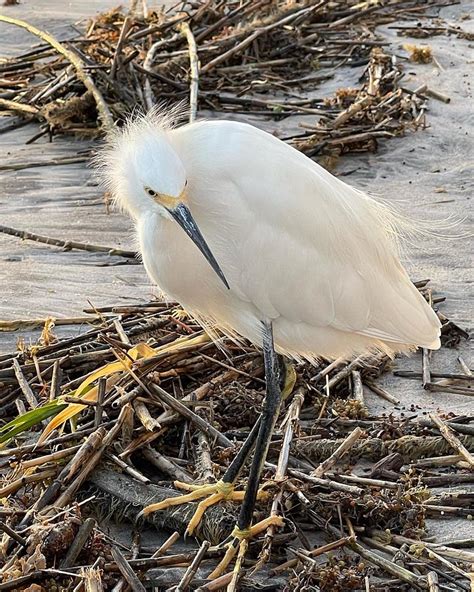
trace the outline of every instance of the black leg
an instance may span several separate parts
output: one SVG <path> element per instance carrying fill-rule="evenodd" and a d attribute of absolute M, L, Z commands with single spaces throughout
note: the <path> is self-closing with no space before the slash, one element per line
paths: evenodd
<path fill-rule="evenodd" d="M 258 418 L 238 453 L 229 466 L 222 478 L 223 483 L 235 483 L 241 472 L 254 446 L 260 428 L 262 417 L 262 413 Z M 282 356 L 278 355 L 280 386 L 280 392 L 285 386 L 285 382 L 287 375 L 287 368 Z M 291 390 L 287 393 L 290 394 Z"/>
<path fill-rule="evenodd" d="M 261 417 L 259 417 L 250 432 L 242 446 L 222 477 L 222 481 L 226 483 L 235 483 L 241 472 L 249 456 L 257 438 L 261 422 Z"/>
<path fill-rule="evenodd" d="M 250 527 L 261 475 L 266 458 L 274 427 L 277 419 L 281 401 L 281 393 L 279 383 L 279 369 L 278 358 L 274 349 L 272 327 L 271 323 L 264 323 L 263 330 L 263 347 L 266 383 L 266 395 L 259 428 L 256 438 L 255 451 L 251 466 L 246 490 L 237 525 L 240 530 L 245 530 Z"/>

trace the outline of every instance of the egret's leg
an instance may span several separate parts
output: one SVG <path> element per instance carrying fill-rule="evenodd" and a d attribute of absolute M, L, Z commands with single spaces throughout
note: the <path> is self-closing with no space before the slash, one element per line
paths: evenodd
<path fill-rule="evenodd" d="M 282 526 L 282 518 L 278 516 L 271 516 L 263 521 L 251 526 L 253 513 L 258 494 L 261 475 L 268 451 L 273 431 L 278 415 L 281 403 L 281 394 L 279 382 L 280 371 L 277 357 L 274 348 L 272 328 L 271 324 L 264 324 L 263 339 L 263 344 L 266 384 L 266 395 L 259 428 L 255 446 L 255 451 L 249 474 L 247 487 L 236 527 L 232 534 L 232 541 L 228 544 L 224 558 L 214 571 L 208 577 L 212 579 L 221 575 L 238 552 L 239 560 L 234 571 L 234 579 L 238 577 L 238 571 L 247 547 L 247 539 L 260 533 L 270 525 Z"/>
<path fill-rule="evenodd" d="M 221 480 L 226 483 L 235 483 L 241 472 L 254 446 L 259 430 L 261 417 L 259 417 L 243 444 L 224 474 Z"/>
<path fill-rule="evenodd" d="M 263 336 L 263 347 L 266 385 L 266 395 L 261 419 L 261 423 L 256 440 L 254 457 L 251 465 L 246 492 L 239 516 L 237 526 L 240 531 L 246 531 L 251 525 L 253 512 L 257 498 L 257 494 L 261 475 L 268 451 L 272 435 L 279 411 L 281 402 L 280 377 L 280 371 L 277 354 L 274 349 L 273 334 L 271 323 L 264 323 Z"/>
<path fill-rule="evenodd" d="M 242 491 L 234 491 L 234 486 L 254 446 L 261 429 L 262 421 L 266 413 L 265 409 L 268 397 L 268 385 L 267 393 L 262 414 L 254 425 L 246 440 L 222 477 L 217 483 L 200 485 L 184 483 L 179 481 L 174 482 L 175 487 L 190 493 L 183 495 L 166 499 L 161 502 L 147 506 L 141 513 L 145 515 L 173 506 L 201 500 L 187 527 L 187 534 L 193 534 L 200 522 L 207 508 L 223 500 L 240 501 L 245 500 L 246 492 Z M 296 373 L 292 365 L 282 363 L 281 373 L 276 355 L 273 349 L 273 340 L 271 334 L 271 325 L 265 330 L 270 333 L 271 349 L 273 353 L 274 377 L 276 383 L 275 392 L 280 392 L 278 382 L 281 374 L 285 377 L 282 386 L 282 400 L 290 395 L 296 381 Z M 256 499 L 262 500 L 268 498 L 269 494 L 263 489 L 258 489 L 258 479 L 257 481 Z M 268 377 L 267 357 L 264 346 L 265 372 Z M 270 432 L 269 441 L 278 412 L 278 408 Z"/>
<path fill-rule="evenodd" d="M 203 515 L 207 508 L 223 500 L 243 501 L 245 492 L 243 491 L 234 491 L 234 485 L 241 472 L 244 465 L 255 443 L 259 431 L 260 423 L 260 419 L 255 424 L 244 443 L 225 473 L 221 480 L 214 484 L 196 485 L 177 481 L 173 482 L 176 488 L 189 492 L 188 494 L 166 499 L 161 502 L 145 507 L 142 513 L 144 515 L 170 507 L 202 499 L 197 508 L 187 527 L 186 534 L 192 534 L 201 521 Z M 258 494 L 259 499 L 264 499 L 268 494 L 261 490 Z"/>
<path fill-rule="evenodd" d="M 246 440 L 222 477 L 222 481 L 226 483 L 235 483 L 241 472 L 253 448 L 259 432 L 264 411 L 253 426 Z M 284 376 L 284 381 L 282 385 L 282 400 L 286 399 L 292 392 L 296 381 L 296 373 L 293 366 L 282 361 L 282 372 Z M 279 372 L 278 381 L 280 376 Z"/>
<path fill-rule="evenodd" d="M 224 474 L 221 480 L 215 484 L 216 492 L 203 500 L 199 503 L 197 508 L 187 527 L 187 533 L 192 534 L 200 522 L 206 509 L 224 499 L 234 501 L 241 501 L 245 499 L 246 492 L 242 491 L 234 491 L 234 485 L 241 473 L 258 437 L 263 416 L 265 412 L 264 410 L 251 430 L 244 443 Z M 282 369 L 284 377 L 283 388 L 281 398 L 282 400 L 290 395 L 296 381 L 296 373 L 293 366 L 282 362 Z M 257 487 L 256 499 L 261 500 L 268 499 L 269 495 L 263 488 L 259 489 Z M 201 490 L 202 486 L 190 486 L 179 482 L 179 488 L 191 491 Z M 279 373 L 277 379 L 279 381 Z"/>
<path fill-rule="evenodd" d="M 240 501 L 244 499 L 245 491 L 234 491 L 234 485 L 242 470 L 248 457 L 251 452 L 256 440 L 260 426 L 260 418 L 259 418 L 236 456 L 229 466 L 221 480 L 214 484 L 197 485 L 176 481 L 173 483 L 177 488 L 189 492 L 188 494 L 166 499 L 161 502 L 147 506 L 141 513 L 144 515 L 170 507 L 202 499 L 198 506 L 187 527 L 186 534 L 193 534 L 200 522 L 204 513 L 208 507 L 214 505 L 223 500 Z M 261 489 L 258 493 L 258 499 L 265 499 L 269 494 Z"/>

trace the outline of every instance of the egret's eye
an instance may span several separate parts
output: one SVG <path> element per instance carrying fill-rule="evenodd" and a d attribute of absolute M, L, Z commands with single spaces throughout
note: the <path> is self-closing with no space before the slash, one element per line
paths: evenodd
<path fill-rule="evenodd" d="M 154 197 L 158 194 L 155 191 L 150 188 L 145 188 L 146 192 L 152 197 Z"/>

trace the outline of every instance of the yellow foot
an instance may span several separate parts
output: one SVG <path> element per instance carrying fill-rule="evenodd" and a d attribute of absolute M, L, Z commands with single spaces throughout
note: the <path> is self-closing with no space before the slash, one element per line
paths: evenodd
<path fill-rule="evenodd" d="M 248 547 L 248 540 L 257 536 L 271 526 L 281 527 L 284 523 L 283 518 L 276 515 L 268 517 L 245 530 L 240 530 L 237 526 L 231 534 L 232 540 L 226 546 L 226 552 L 223 558 L 216 568 L 208 577 L 208 579 L 215 579 L 219 577 L 224 573 L 237 553 L 236 563 L 233 572 L 233 577 L 228 590 L 234 590 L 240 573 L 242 562 Z"/>
<path fill-rule="evenodd" d="M 175 481 L 174 484 L 178 489 L 191 492 L 184 495 L 168 498 L 158 503 L 150 505 L 144 508 L 141 514 L 145 516 L 153 512 L 165 509 L 173 506 L 180 505 L 195 501 L 204 498 L 198 505 L 196 510 L 187 527 L 186 534 L 192 535 L 199 524 L 207 508 L 223 500 L 238 501 L 242 501 L 245 495 L 245 491 L 235 491 L 233 484 L 219 480 L 216 484 L 196 485 Z M 258 493 L 257 499 L 264 500 L 269 498 L 270 494 L 261 488 Z"/>
<path fill-rule="evenodd" d="M 177 320 L 183 322 L 189 319 L 189 316 L 187 312 L 183 309 L 179 307 L 177 307 L 172 311 L 171 316 Z"/>
<path fill-rule="evenodd" d="M 282 389 L 282 399 L 286 400 L 293 390 L 297 379 L 297 375 L 294 367 L 290 362 L 285 361 L 285 382 Z"/>

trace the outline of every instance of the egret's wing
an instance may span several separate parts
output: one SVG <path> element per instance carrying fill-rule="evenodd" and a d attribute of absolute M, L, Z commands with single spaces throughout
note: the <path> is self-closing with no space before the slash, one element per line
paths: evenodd
<path fill-rule="evenodd" d="M 232 215 L 225 230 L 225 238 L 238 237 L 239 244 L 235 261 L 229 263 L 238 269 L 234 283 L 244 298 L 254 304 L 268 318 L 284 317 L 293 322 L 333 328 L 385 341 L 425 346 L 436 344 L 440 324 L 436 316 L 410 281 L 398 258 L 393 220 L 386 208 L 371 198 L 341 182 L 316 164 L 269 135 L 242 124 L 231 138 L 235 153 L 239 155 L 234 167 L 226 172 L 231 175 L 234 189 Z"/>
<path fill-rule="evenodd" d="M 422 297 L 400 268 L 395 265 L 390 275 L 382 269 L 373 269 L 373 262 L 359 262 L 357 267 L 333 257 L 322 254 L 314 248 L 303 244 L 295 237 L 276 237 L 268 227 L 250 232 L 243 247 L 244 258 L 248 263 L 241 273 L 241 289 L 258 309 L 269 318 L 282 317 L 296 323 L 302 322 L 318 327 L 333 327 L 342 331 L 351 332 L 386 341 L 422 345 L 429 345 L 434 341 L 439 323 Z M 269 255 L 270 263 L 266 261 L 265 252 Z"/>

